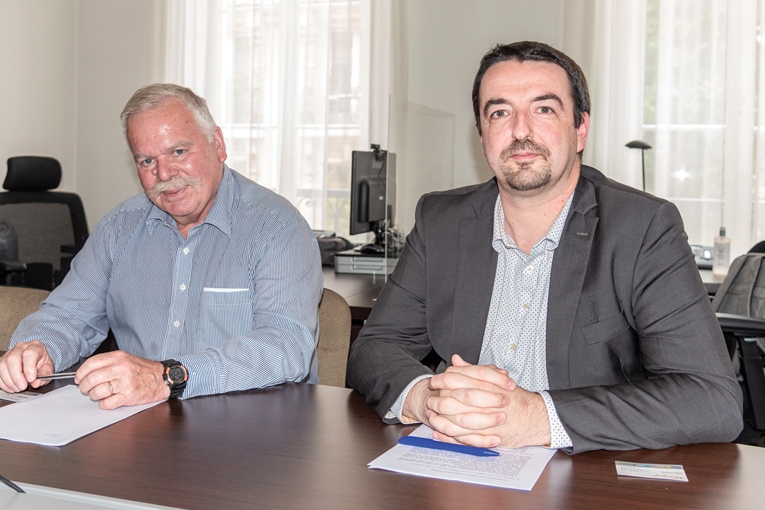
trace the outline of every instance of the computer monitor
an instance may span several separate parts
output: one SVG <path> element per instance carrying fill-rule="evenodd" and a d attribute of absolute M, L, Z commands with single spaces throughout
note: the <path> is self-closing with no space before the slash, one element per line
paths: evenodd
<path fill-rule="evenodd" d="M 364 247 L 363 251 L 370 253 L 375 250 L 381 253 L 385 253 L 384 248 L 386 244 L 386 232 L 393 226 L 395 210 L 395 177 L 396 155 L 380 149 L 378 145 L 372 145 L 372 151 L 353 151 L 352 158 L 350 216 L 350 234 L 354 235 L 373 231 L 376 237 L 373 243 Z"/>

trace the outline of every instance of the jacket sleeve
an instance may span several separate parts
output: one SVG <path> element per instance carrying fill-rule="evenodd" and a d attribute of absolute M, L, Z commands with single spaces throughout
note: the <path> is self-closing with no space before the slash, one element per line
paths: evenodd
<path fill-rule="evenodd" d="M 656 209 L 645 230 L 630 232 L 640 246 L 624 265 L 611 265 L 609 270 L 603 271 L 610 254 L 618 253 L 600 245 L 590 258 L 585 279 L 595 280 L 580 298 L 578 315 L 584 316 L 581 310 L 585 306 L 592 316 L 608 306 L 621 307 L 620 313 L 591 324 L 576 323 L 571 333 L 572 343 L 580 339 L 581 357 L 569 359 L 570 387 L 549 390 L 556 410 L 573 443 L 572 453 L 596 449 L 623 450 L 637 448 L 659 449 L 681 444 L 732 441 L 742 429 L 742 393 L 734 374 L 718 322 L 712 310 L 687 242 L 679 212 L 672 203 L 665 203 Z M 601 384 L 581 384 L 582 380 L 596 375 L 582 374 L 588 363 L 596 370 L 620 381 Z"/>
<path fill-rule="evenodd" d="M 414 229 L 407 237 L 405 246 L 394 271 L 390 276 L 357 340 L 352 344 L 349 356 L 347 379 L 350 386 L 360 392 L 386 422 L 394 422 L 398 420 L 384 418 L 392 405 L 409 383 L 418 376 L 433 373 L 420 362 L 432 350 L 426 324 L 425 281 L 425 245 L 422 212 L 424 196 L 417 204 Z"/>

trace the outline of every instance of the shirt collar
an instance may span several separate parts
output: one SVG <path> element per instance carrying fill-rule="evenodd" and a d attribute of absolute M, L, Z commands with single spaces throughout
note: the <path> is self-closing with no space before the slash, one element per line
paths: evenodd
<path fill-rule="evenodd" d="M 217 228 L 225 234 L 231 237 L 231 214 L 235 183 L 234 182 L 233 172 L 224 163 L 223 175 L 212 205 L 205 218 L 200 225 L 193 227 L 189 233 L 191 235 L 194 230 L 201 225 L 205 224 L 209 224 Z M 174 218 L 169 214 L 153 204 L 147 218 L 146 225 L 151 234 L 159 225 L 163 225 L 177 230 L 177 224 Z"/>
<path fill-rule="evenodd" d="M 517 248 L 517 244 L 506 231 L 504 227 L 505 219 L 503 208 L 499 194 L 498 194 L 495 204 L 493 236 L 492 246 L 499 252 L 502 247 L 509 249 Z M 548 251 L 556 249 L 560 241 L 567 216 L 569 212 L 573 199 L 574 193 L 572 193 L 554 222 L 544 237 L 537 242 L 532 248 L 532 251 L 542 243 L 546 243 Z"/>

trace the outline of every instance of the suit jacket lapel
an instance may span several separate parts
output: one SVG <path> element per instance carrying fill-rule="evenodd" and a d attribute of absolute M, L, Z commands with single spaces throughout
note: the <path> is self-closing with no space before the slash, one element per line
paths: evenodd
<path fill-rule="evenodd" d="M 550 283 L 546 335 L 546 349 L 548 380 L 550 389 L 569 388 L 569 343 L 574 320 L 582 290 L 591 248 L 598 219 L 596 215 L 587 215 L 588 211 L 597 207 L 595 192 L 592 182 L 580 176 L 580 178 L 562 236 L 553 260 Z"/>
<path fill-rule="evenodd" d="M 459 354 L 469 363 L 478 363 L 492 294 L 497 262 L 497 252 L 491 247 L 493 228 L 494 206 L 498 193 L 495 181 L 492 179 L 493 186 L 485 186 L 480 189 L 486 193 L 478 193 L 478 199 L 459 223 L 459 233 L 458 258 L 451 342 L 452 346 L 451 351 Z"/>

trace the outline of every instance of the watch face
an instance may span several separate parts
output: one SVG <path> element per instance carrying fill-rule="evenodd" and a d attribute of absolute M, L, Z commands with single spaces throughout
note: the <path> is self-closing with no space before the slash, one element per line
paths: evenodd
<path fill-rule="evenodd" d="M 175 366 L 171 366 L 168 372 L 168 377 L 173 384 L 178 384 L 183 383 L 186 377 L 185 371 L 182 367 L 178 365 L 173 365 Z"/>

